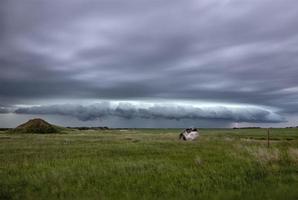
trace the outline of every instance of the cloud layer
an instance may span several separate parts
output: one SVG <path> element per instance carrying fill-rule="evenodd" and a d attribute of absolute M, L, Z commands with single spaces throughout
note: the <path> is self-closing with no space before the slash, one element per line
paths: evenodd
<path fill-rule="evenodd" d="M 0 6 L 0 103 L 8 107 L 18 104 L 39 104 L 47 101 L 63 99 L 68 101 L 88 99 L 137 100 L 141 99 L 152 100 L 158 99 L 175 100 L 187 99 L 210 102 L 257 105 L 261 108 L 267 106 L 279 109 L 283 115 L 292 114 L 298 116 L 298 28 L 297 24 L 298 14 L 298 5 L 296 0 L 275 1 L 271 0 L 185 0 L 155 0 L 151 1 L 143 0 L 50 0 L 28 0 L 23 3 L 17 0 L 2 0 Z M 267 110 L 259 109 L 252 112 L 244 109 L 239 112 L 221 107 L 214 109 L 214 118 L 218 115 L 222 118 L 251 121 L 275 121 Z M 42 112 L 48 109 L 85 119 L 83 115 L 71 113 L 83 109 L 87 114 L 86 119 L 99 114 L 88 111 L 91 107 L 70 106 L 69 111 L 65 111 L 59 106 L 46 106 L 19 110 L 19 112 Z M 158 108 L 147 109 L 131 108 L 134 115 L 141 116 L 163 116 L 157 112 Z M 166 117 L 179 117 L 180 109 L 178 105 L 174 110 L 168 111 Z M 193 114 L 197 118 L 213 113 L 198 109 Z M 114 115 L 121 115 L 121 110 L 109 110 Z M 128 115 L 125 108 L 123 116 Z M 0 112 L 7 112 L 2 107 Z M 102 109 L 97 104 L 96 109 Z M 240 113 L 249 113 L 244 116 Z"/>
<path fill-rule="evenodd" d="M 23 114 L 35 114 L 40 115 L 51 114 L 69 116 L 75 117 L 83 121 L 102 119 L 109 117 L 115 117 L 129 119 L 141 118 L 142 119 L 153 119 L 180 120 L 184 119 L 195 120 L 201 119 L 216 120 L 225 120 L 231 122 L 250 122 L 261 123 L 268 122 L 273 123 L 280 122 L 284 122 L 285 120 L 282 116 L 269 110 L 263 108 L 248 106 L 239 107 L 229 106 L 198 106 L 170 104 L 166 103 L 149 104 L 147 103 L 138 104 L 127 102 L 114 103 L 112 104 L 108 102 L 103 102 L 86 106 L 69 104 L 61 105 L 39 106 L 17 108 L 14 113 Z"/>

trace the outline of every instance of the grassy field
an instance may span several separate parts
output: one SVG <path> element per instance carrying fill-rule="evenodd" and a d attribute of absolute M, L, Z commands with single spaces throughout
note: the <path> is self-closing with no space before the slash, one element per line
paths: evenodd
<path fill-rule="evenodd" d="M 131 130 L 68 131 L 63 134 L 13 134 L 5 132 L 0 132 L 0 199 L 255 199 L 298 199 L 298 129 L 272 129 L 271 134 L 272 140 L 269 148 L 267 148 L 266 133 L 265 129 L 202 129 L 200 138 L 196 141 L 186 142 L 177 140 L 180 130 L 170 129 L 129 129 Z"/>

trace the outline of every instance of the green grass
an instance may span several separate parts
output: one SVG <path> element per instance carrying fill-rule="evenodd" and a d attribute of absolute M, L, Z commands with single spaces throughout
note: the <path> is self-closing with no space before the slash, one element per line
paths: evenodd
<path fill-rule="evenodd" d="M 186 142 L 177 140 L 180 130 L 174 129 L 132 129 L 127 131 L 113 130 L 91 131 L 69 131 L 65 134 L 10 134 L 6 132 L 0 132 L 0 199 L 255 199 L 298 199 L 298 129 L 272 129 L 271 134 L 272 141 L 268 150 L 266 140 L 266 131 L 262 129 L 202 129 L 200 138 L 196 141 Z"/>

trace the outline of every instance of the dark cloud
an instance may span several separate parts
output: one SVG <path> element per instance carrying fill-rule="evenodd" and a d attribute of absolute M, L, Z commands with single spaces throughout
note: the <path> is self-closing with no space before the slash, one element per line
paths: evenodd
<path fill-rule="evenodd" d="M 102 102 L 97 104 L 87 105 L 88 106 L 66 104 L 64 105 L 36 106 L 19 108 L 15 110 L 15 113 L 22 114 L 46 115 L 51 114 L 69 116 L 75 117 L 84 121 L 100 119 L 111 117 L 115 117 L 129 119 L 141 118 L 146 119 L 155 119 L 178 120 L 187 119 L 192 120 L 205 119 L 224 120 L 232 122 L 253 122 L 257 123 L 268 122 L 274 123 L 286 121 L 283 117 L 269 110 L 263 108 L 242 106 L 244 107 L 218 106 L 197 106 L 173 104 L 162 103 L 152 104 L 136 104 L 127 102 L 123 103 L 116 103 Z"/>
<path fill-rule="evenodd" d="M 112 99 L 116 100 L 129 99 L 189 99 L 198 101 L 256 105 L 260 107 L 265 106 L 276 108 L 283 114 L 297 114 L 298 75 L 298 28 L 297 24 L 298 12 L 298 3 L 294 0 L 275 1 L 269 0 L 204 0 L 200 1 L 160 0 L 147 1 L 143 0 L 131 0 L 127 1 L 115 0 L 51 0 L 27 0 L 25 4 L 17 0 L 5 0 L 0 2 L 0 103 L 10 106 L 32 101 L 58 99 Z M 248 121 L 255 121 L 250 118 L 265 119 L 268 114 L 256 111 L 255 116 L 238 118 Z M 221 111 L 230 119 L 237 120 L 227 112 Z M 146 115 L 143 113 L 137 109 L 138 115 Z M 121 110 L 114 113 L 121 114 Z"/>

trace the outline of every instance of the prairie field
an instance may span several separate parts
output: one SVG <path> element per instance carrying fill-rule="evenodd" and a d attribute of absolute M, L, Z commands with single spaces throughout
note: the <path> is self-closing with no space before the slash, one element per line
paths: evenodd
<path fill-rule="evenodd" d="M 59 134 L 28 134 L 12 133 L 4 131 L 0 132 L 0 199 L 143 199 L 252 199 L 256 200 L 275 199 L 298 199 L 298 128 L 287 129 L 271 129 L 270 138 L 270 146 L 267 148 L 267 134 L 265 129 L 201 129 L 199 139 L 192 141 L 181 141 L 177 139 L 181 129 L 154 129 L 66 130 Z"/>

